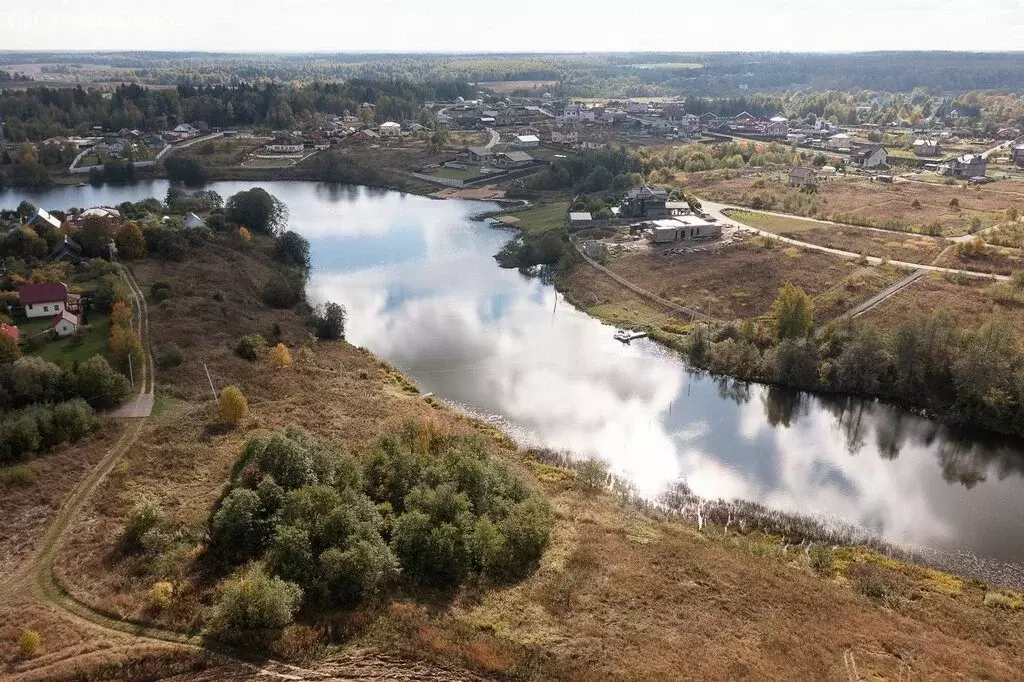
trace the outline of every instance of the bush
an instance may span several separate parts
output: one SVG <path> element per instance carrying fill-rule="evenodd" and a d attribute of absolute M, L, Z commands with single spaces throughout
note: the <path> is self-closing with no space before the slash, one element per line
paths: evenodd
<path fill-rule="evenodd" d="M 314 328 L 317 338 L 325 340 L 344 340 L 347 312 L 344 306 L 331 302 L 316 306 L 313 315 Z"/>
<path fill-rule="evenodd" d="M 244 359 L 251 361 L 256 361 L 262 358 L 266 354 L 267 348 L 267 341 L 260 333 L 252 333 L 241 338 L 235 350 L 236 354 Z"/>
<path fill-rule="evenodd" d="M 219 401 L 219 405 L 221 417 L 224 422 L 233 426 L 238 424 L 248 417 L 249 409 L 247 400 L 242 392 L 236 386 L 228 386 L 222 390 Z"/>
<path fill-rule="evenodd" d="M 185 352 L 177 345 L 172 342 L 163 346 L 156 362 L 160 369 L 169 369 L 181 365 L 185 359 Z"/>
<path fill-rule="evenodd" d="M 284 344 L 278 343 L 269 351 L 269 362 L 272 367 L 279 369 L 290 367 L 293 363 L 290 351 Z"/>
<path fill-rule="evenodd" d="M 159 302 L 169 299 L 172 295 L 172 289 L 170 283 L 159 281 L 153 283 L 150 288 L 150 294 L 154 301 Z"/>
<path fill-rule="evenodd" d="M 35 472 L 27 466 L 22 465 L 0 468 L 0 490 L 9 487 L 25 487 L 34 483 L 36 479 Z"/>
<path fill-rule="evenodd" d="M 586 490 L 595 491 L 604 488 L 607 483 L 608 471 L 608 466 L 604 461 L 596 458 L 591 458 L 579 464 L 577 468 L 577 479 Z"/>
<path fill-rule="evenodd" d="M 170 606 L 173 595 L 173 583 L 162 581 L 154 584 L 151 588 L 147 602 L 148 608 L 152 611 L 162 611 Z"/>
<path fill-rule="evenodd" d="M 20 653 L 24 658 L 29 658 L 35 656 L 40 650 L 42 642 L 41 636 L 35 631 L 31 630 L 25 630 L 21 632 L 18 641 L 18 645 Z"/>
<path fill-rule="evenodd" d="M 291 622 L 301 603 L 303 592 L 298 585 L 268 575 L 264 567 L 257 564 L 248 569 L 235 578 L 225 582 L 215 608 L 214 629 L 221 630 L 229 629 L 252 630 L 281 628 Z"/>
<path fill-rule="evenodd" d="M 835 573 L 834 552 L 830 547 L 822 544 L 816 544 L 809 550 L 809 566 L 817 573 L 824 576 L 831 576 Z"/>
<path fill-rule="evenodd" d="M 147 537 L 156 530 L 162 520 L 162 512 L 156 504 L 150 501 L 144 501 L 136 505 L 130 512 L 121 535 L 119 543 L 123 552 L 130 554 L 138 553 L 144 550 Z"/>
<path fill-rule="evenodd" d="M 75 392 L 91 406 L 99 409 L 110 408 L 122 403 L 131 394 L 131 385 L 126 377 L 113 369 L 107 361 L 101 356 L 97 355 L 90 358 L 80 365 L 74 375 L 75 379 Z"/>
<path fill-rule="evenodd" d="M 262 299 L 267 305 L 275 308 L 284 309 L 292 308 L 304 299 L 305 276 L 300 272 L 295 270 L 275 272 L 265 284 L 262 294 Z"/>

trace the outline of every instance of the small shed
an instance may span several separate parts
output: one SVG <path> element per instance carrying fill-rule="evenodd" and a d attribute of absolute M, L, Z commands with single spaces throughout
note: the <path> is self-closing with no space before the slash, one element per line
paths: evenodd
<path fill-rule="evenodd" d="M 535 135 L 518 135 L 516 138 L 516 145 L 523 148 L 531 148 L 539 146 L 540 142 L 539 138 Z"/>
<path fill-rule="evenodd" d="M 51 324 L 51 328 L 58 337 L 66 337 L 75 333 L 79 327 L 79 318 L 75 315 L 64 310 L 60 314 L 55 315 Z"/>
<path fill-rule="evenodd" d="M 587 212 L 569 212 L 569 219 L 570 225 L 586 225 L 592 222 L 593 219 L 591 213 Z"/>
<path fill-rule="evenodd" d="M 185 227 L 189 229 L 195 229 L 205 227 L 205 222 L 193 212 L 189 212 L 185 217 L 184 222 Z"/>

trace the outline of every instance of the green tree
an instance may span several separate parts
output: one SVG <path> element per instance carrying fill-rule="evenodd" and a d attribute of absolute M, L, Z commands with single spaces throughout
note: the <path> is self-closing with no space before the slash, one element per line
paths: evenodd
<path fill-rule="evenodd" d="M 778 295 L 772 306 L 772 312 L 775 319 L 778 339 L 796 339 L 806 337 L 810 332 L 813 326 L 813 303 L 810 297 L 801 289 L 791 284 L 787 283 L 780 288 Z"/>
<path fill-rule="evenodd" d="M 328 302 L 317 306 L 313 314 L 314 327 L 317 338 L 328 340 L 344 340 L 347 312 L 344 306 L 333 302 Z"/>
<path fill-rule="evenodd" d="M 309 241 L 297 233 L 289 230 L 282 233 L 275 239 L 274 258 L 287 267 L 296 267 L 305 270 L 309 270 L 311 266 Z"/>
<path fill-rule="evenodd" d="M 235 225 L 247 227 L 249 230 L 267 234 L 274 234 L 281 230 L 287 222 L 287 209 L 282 202 L 262 188 L 257 187 L 250 190 L 237 193 L 229 198 L 225 207 L 226 218 Z"/>
<path fill-rule="evenodd" d="M 290 623 L 301 604 L 303 592 L 298 585 L 270 576 L 262 565 L 256 564 L 234 578 L 225 582 L 215 607 L 214 628 L 221 630 L 252 630 L 280 628 Z"/>

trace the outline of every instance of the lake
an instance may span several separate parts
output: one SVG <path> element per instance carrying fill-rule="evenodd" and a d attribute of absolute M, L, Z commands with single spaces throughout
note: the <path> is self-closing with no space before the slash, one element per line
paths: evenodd
<path fill-rule="evenodd" d="M 744 498 L 783 510 L 840 519 L 896 542 L 1001 561 L 1024 561 L 1024 464 L 1020 441 L 955 430 L 875 402 L 808 395 L 716 379 L 688 369 L 680 359 L 647 340 L 624 345 L 612 339 L 613 329 L 574 309 L 542 279 L 498 268 L 492 256 L 512 234 L 469 218 L 490 206 L 474 202 L 437 201 L 395 192 L 306 182 L 215 182 L 208 186 L 225 197 L 258 184 L 279 197 L 290 209 L 291 226 L 311 241 L 314 270 L 308 297 L 314 302 L 330 299 L 344 303 L 349 311 L 348 339 L 400 367 L 421 389 L 501 426 L 519 442 L 602 458 L 646 494 L 654 495 L 668 483 L 683 478 L 696 493 L 711 498 Z M 112 204 L 166 194 L 167 182 L 156 181 L 128 187 L 62 187 L 40 192 L 1 192 L 0 207 L 11 208 L 24 198 L 49 210 Z"/>

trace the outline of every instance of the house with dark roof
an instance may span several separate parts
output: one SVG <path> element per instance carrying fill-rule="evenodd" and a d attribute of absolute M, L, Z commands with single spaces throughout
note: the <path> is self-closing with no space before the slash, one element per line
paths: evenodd
<path fill-rule="evenodd" d="M 504 168 L 520 168 L 528 166 L 535 162 L 534 158 L 525 152 L 519 151 L 509 151 L 505 152 L 501 152 L 495 155 L 494 162 L 496 166 Z"/>
<path fill-rule="evenodd" d="M 1014 164 L 1019 165 L 1024 165 L 1024 144 L 1020 144 L 1014 146 L 1011 151 L 1011 160 Z"/>
<path fill-rule="evenodd" d="M 852 164 L 865 169 L 887 166 L 888 153 L 884 146 L 880 145 L 868 145 L 859 148 L 851 152 L 850 159 Z"/>
<path fill-rule="evenodd" d="M 26 318 L 51 317 L 63 311 L 67 308 L 69 293 L 66 284 L 59 282 L 25 284 L 18 289 L 19 302 L 24 306 Z"/>
<path fill-rule="evenodd" d="M 492 159 L 494 155 L 490 148 L 480 147 L 466 147 L 459 155 L 460 159 L 468 161 L 481 163 L 488 162 Z"/>
<path fill-rule="evenodd" d="M 644 185 L 629 192 L 621 204 L 622 212 L 628 218 L 642 218 L 653 219 L 668 218 L 670 213 L 666 205 L 669 199 L 667 191 Z"/>
<path fill-rule="evenodd" d="M 795 167 L 791 169 L 789 176 L 789 185 L 803 187 L 812 188 L 817 186 L 817 173 L 814 168 L 804 167 Z"/>
<path fill-rule="evenodd" d="M 85 260 L 82 256 L 82 247 L 75 241 L 65 234 L 63 241 L 59 241 L 50 254 L 49 259 L 52 262 L 66 262 L 76 264 L 83 262 Z"/>
<path fill-rule="evenodd" d="M 963 155 L 947 160 L 941 163 L 938 168 L 939 173 L 947 176 L 967 179 L 972 178 L 985 177 L 987 170 L 987 159 L 979 154 L 963 154 Z"/>

